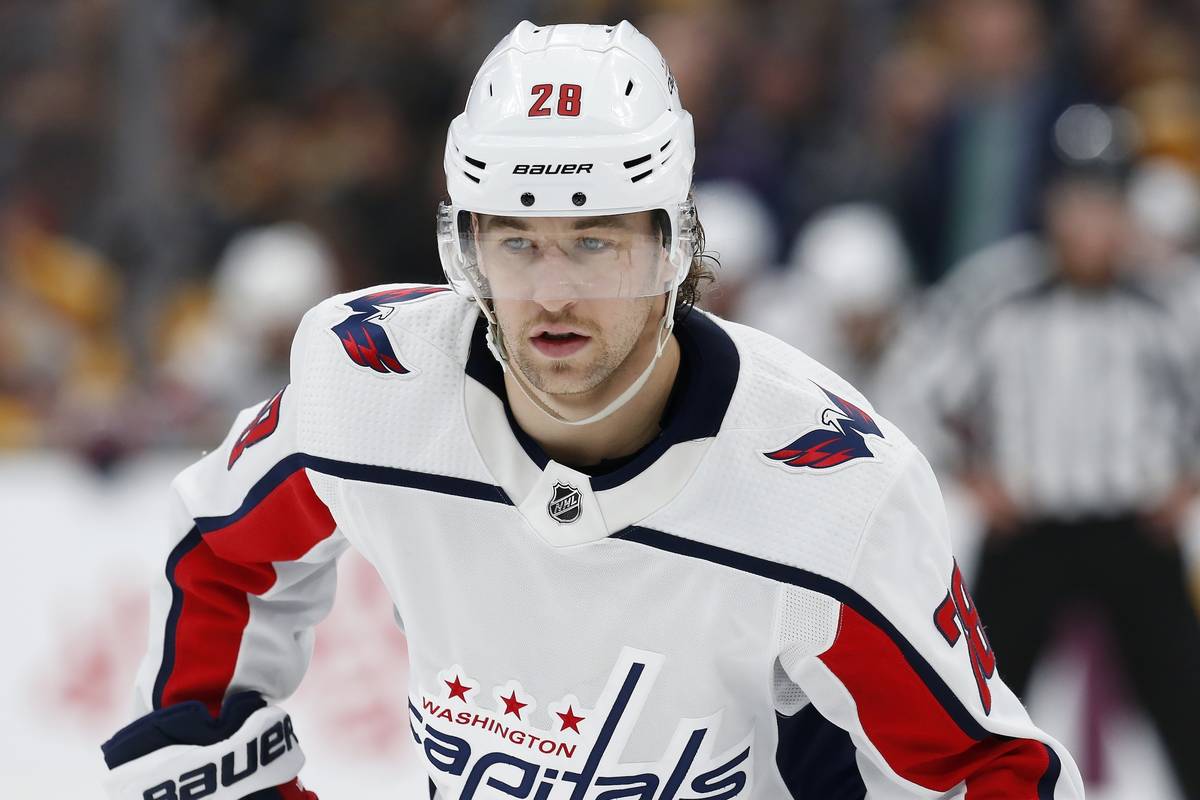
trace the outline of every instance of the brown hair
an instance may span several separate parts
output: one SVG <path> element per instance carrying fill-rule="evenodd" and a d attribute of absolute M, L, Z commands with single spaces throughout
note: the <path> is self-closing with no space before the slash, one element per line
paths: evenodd
<path fill-rule="evenodd" d="M 712 265 L 719 266 L 719 260 L 712 254 L 705 251 L 705 240 L 703 228 L 697 215 L 694 224 L 695 248 L 688 274 L 678 288 L 674 312 L 674 318 L 677 323 L 687 316 L 691 309 L 702 297 L 707 286 L 715 282 L 716 275 Z"/>

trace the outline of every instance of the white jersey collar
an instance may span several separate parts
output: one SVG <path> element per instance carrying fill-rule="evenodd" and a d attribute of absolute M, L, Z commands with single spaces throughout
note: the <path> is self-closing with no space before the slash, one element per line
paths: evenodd
<path fill-rule="evenodd" d="M 703 313 L 693 311 L 674 328 L 681 348 L 681 365 L 660 435 L 630 459 L 610 471 L 591 476 L 553 460 L 517 424 L 508 405 L 501 370 L 487 349 L 483 325 L 476 325 L 466 363 L 465 399 L 466 415 L 476 445 L 489 471 L 533 528 L 551 545 L 565 546 L 601 539 L 645 518 L 672 499 L 691 476 L 721 426 L 736 384 L 740 365 L 737 349 L 728 335 Z"/>

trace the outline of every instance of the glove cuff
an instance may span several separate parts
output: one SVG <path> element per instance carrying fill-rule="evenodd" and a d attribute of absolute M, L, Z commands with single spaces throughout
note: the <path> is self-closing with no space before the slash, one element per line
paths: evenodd
<path fill-rule="evenodd" d="M 293 730 L 290 716 L 278 707 L 266 706 L 250 714 L 231 736 L 210 744 L 171 744 L 112 768 L 103 785 L 110 800 L 178 800 L 183 797 L 203 797 L 207 800 L 239 800 L 254 792 L 286 784 L 297 776 L 305 760 Z M 144 719 L 145 724 L 154 726 L 157 721 L 152 716 Z M 121 732 L 131 732 L 143 720 Z"/>

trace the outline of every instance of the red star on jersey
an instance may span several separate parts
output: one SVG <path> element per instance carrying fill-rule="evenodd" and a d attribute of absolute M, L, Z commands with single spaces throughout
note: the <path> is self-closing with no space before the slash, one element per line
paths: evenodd
<path fill-rule="evenodd" d="M 450 694 L 449 699 L 459 698 L 465 703 L 467 700 L 466 694 L 471 689 L 467 686 L 462 684 L 458 676 L 456 675 L 453 682 L 448 681 L 444 681 L 450 690 Z"/>
<path fill-rule="evenodd" d="M 576 715 L 573 711 L 573 707 L 569 706 L 566 713 L 556 712 L 562 721 L 561 727 L 560 731 L 566 731 L 568 728 L 579 734 L 578 723 L 586 719 Z"/>
<path fill-rule="evenodd" d="M 521 719 L 520 709 L 529 704 L 517 701 L 515 690 L 513 690 L 508 697 L 501 698 L 505 704 L 505 714 L 512 714 Z"/>

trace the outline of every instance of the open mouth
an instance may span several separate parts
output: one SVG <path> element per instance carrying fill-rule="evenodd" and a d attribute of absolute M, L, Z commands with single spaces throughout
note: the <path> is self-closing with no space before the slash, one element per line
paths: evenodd
<path fill-rule="evenodd" d="M 567 331 L 555 332 L 544 330 L 529 338 L 535 348 L 544 355 L 557 358 L 565 357 L 574 354 L 584 347 L 590 341 L 590 337 L 574 331 Z"/>

